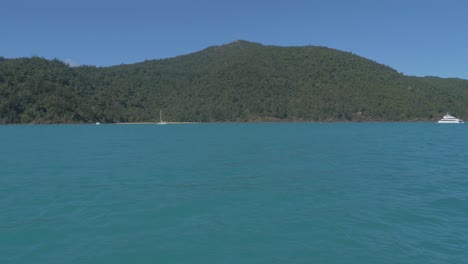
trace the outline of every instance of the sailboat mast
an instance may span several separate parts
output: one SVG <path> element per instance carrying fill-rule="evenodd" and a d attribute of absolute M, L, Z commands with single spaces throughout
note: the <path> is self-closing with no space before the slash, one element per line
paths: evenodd
<path fill-rule="evenodd" d="M 160 110 L 160 122 L 162 123 L 163 122 L 162 119 L 162 110 Z"/>

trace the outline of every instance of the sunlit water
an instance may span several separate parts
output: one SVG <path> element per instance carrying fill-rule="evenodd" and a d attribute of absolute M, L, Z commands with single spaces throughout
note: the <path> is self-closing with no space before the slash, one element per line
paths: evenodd
<path fill-rule="evenodd" d="M 155 125 L 100 125 L 0 126 L 0 263 L 255 263 L 466 263 L 468 257 L 468 125 L 441 125 L 426 123 L 361 123 L 291 124 L 233 124 Z"/>

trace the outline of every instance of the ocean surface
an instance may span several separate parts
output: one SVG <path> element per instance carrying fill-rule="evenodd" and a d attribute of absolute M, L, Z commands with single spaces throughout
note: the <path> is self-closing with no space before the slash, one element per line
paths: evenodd
<path fill-rule="evenodd" d="M 468 263 L 468 125 L 440 125 L 429 123 L 270 123 L 254 124 L 128 125 L 42 125 L 0 126 L 0 264 L 61 263 L 234 263 L 326 263 Z"/>

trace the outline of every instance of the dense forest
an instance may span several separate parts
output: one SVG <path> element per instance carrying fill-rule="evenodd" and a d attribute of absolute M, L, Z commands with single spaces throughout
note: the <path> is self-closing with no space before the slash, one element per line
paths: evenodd
<path fill-rule="evenodd" d="M 310 46 L 302 47 L 285 47 L 269 46 L 243 41 L 237 41 L 226 45 L 210 47 L 195 53 L 168 59 L 147 61 L 134 64 L 109 67 L 93 67 L 89 66 L 71 67 L 58 60 L 48 60 L 38 57 L 14 59 L 0 58 L 0 123 L 6 124 L 21 123 L 104 123 L 158 121 L 160 109 L 164 111 L 165 121 L 217 122 L 222 121 L 398 121 L 437 120 L 447 112 L 462 118 L 468 118 L 468 80 L 406 76 L 389 67 L 350 53 L 323 47 Z"/>

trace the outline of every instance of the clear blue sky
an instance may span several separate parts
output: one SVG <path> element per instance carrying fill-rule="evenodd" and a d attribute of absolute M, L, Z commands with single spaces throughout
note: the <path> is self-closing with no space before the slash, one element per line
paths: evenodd
<path fill-rule="evenodd" d="M 79 64 L 103 66 L 137 62 L 147 59 L 167 58 L 200 50 L 209 46 L 224 44 L 240 39 L 272 45 L 289 46 L 316 45 L 329 47 L 351 52 L 390 66 L 408 75 L 468 78 L 468 1 L 440 0 L 302 0 L 277 1 L 273 0 L 228 1 L 216 0 L 173 0 L 169 1 L 119 0 L 2 0 L 0 7 L 0 55 L 9 58 L 36 56 L 64 60 L 68 59 Z"/>

